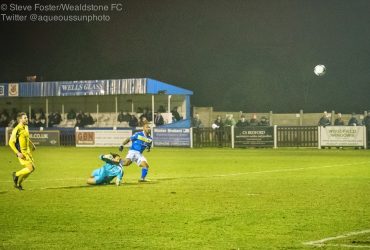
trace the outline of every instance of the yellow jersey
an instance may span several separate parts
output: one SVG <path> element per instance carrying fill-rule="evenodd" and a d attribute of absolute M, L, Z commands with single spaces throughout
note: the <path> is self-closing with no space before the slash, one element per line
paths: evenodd
<path fill-rule="evenodd" d="M 12 130 L 12 133 L 9 141 L 9 145 L 13 151 L 17 154 L 19 151 L 23 154 L 29 154 L 31 153 L 30 144 L 29 133 L 28 126 L 20 123 Z"/>

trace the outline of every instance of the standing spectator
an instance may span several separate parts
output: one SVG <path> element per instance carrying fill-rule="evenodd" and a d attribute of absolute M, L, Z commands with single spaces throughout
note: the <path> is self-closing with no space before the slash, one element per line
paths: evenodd
<path fill-rule="evenodd" d="M 344 126 L 344 122 L 342 118 L 342 114 L 340 112 L 339 114 L 338 112 L 337 117 L 334 122 L 334 125 L 337 126 Z"/>
<path fill-rule="evenodd" d="M 226 119 L 224 123 L 225 126 L 229 126 L 230 127 L 235 125 L 236 123 L 234 119 L 232 114 L 230 114 L 226 116 Z"/>
<path fill-rule="evenodd" d="M 241 115 L 241 119 L 237 122 L 236 127 L 240 128 L 244 128 L 248 126 L 249 126 L 249 122 L 247 121 L 244 115 Z"/>
<path fill-rule="evenodd" d="M 252 117 L 249 122 L 250 124 L 250 126 L 258 126 L 258 124 L 257 115 L 255 114 L 253 114 Z"/>
<path fill-rule="evenodd" d="M 196 113 L 191 122 L 193 124 L 191 124 L 193 128 L 193 132 L 195 136 L 194 137 L 194 144 L 199 147 L 202 146 L 202 134 L 201 127 L 203 127 L 202 122 L 200 118 L 198 113 Z"/>
<path fill-rule="evenodd" d="M 364 118 L 362 122 L 365 127 L 366 125 L 367 135 L 368 147 L 366 148 L 370 149 L 370 109 L 367 113 L 366 117 Z"/>
<path fill-rule="evenodd" d="M 364 119 L 363 118 L 362 124 L 367 127 L 368 131 L 370 128 L 370 109 L 367 113 L 367 114 Z"/>
<path fill-rule="evenodd" d="M 360 125 L 356 117 L 356 113 L 352 113 L 352 116 L 348 123 L 349 126 L 356 126 Z"/>
<path fill-rule="evenodd" d="M 203 127 L 202 126 L 202 122 L 200 118 L 198 113 L 196 113 L 192 120 L 192 127 L 197 128 Z"/>
<path fill-rule="evenodd" d="M 269 126 L 270 124 L 269 125 L 269 120 L 264 116 L 262 116 L 260 122 L 257 124 L 260 126 Z"/>
<path fill-rule="evenodd" d="M 329 126 L 331 124 L 329 118 L 328 120 L 328 116 L 327 111 L 324 111 L 323 115 L 320 119 L 318 123 L 318 126 L 324 126 L 322 127 Z"/>
<path fill-rule="evenodd" d="M 221 116 L 217 116 L 217 118 L 212 125 L 212 129 L 213 128 L 215 129 L 215 133 L 217 141 L 219 147 L 222 147 L 223 145 L 224 124 L 222 120 Z"/>
<path fill-rule="evenodd" d="M 155 113 L 154 122 L 156 126 L 160 126 L 164 124 L 164 119 L 162 115 L 160 114 L 162 113 L 157 112 Z"/>

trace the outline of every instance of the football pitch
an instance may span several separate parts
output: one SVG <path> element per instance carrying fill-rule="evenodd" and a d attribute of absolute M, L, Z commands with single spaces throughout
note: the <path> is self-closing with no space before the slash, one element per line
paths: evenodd
<path fill-rule="evenodd" d="M 326 249 L 370 249 L 370 150 L 274 149 L 198 149 L 156 148 L 144 153 L 150 165 L 148 177 L 152 182 L 139 184 L 140 168 L 133 164 L 125 169 L 124 185 L 86 186 L 86 180 L 91 172 L 104 163 L 97 158 L 102 153 L 117 152 L 116 148 L 39 147 L 33 154 L 36 161 L 36 170 L 24 183 L 25 192 L 14 189 L 10 173 L 21 169 L 18 161 L 9 148 L 0 147 L 1 164 L 0 177 L 0 249 L 313 249 L 319 247 Z"/>

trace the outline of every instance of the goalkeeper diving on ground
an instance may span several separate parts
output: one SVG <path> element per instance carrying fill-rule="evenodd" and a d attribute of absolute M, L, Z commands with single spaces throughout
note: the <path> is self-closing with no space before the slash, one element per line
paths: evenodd
<path fill-rule="evenodd" d="M 121 184 L 123 176 L 123 162 L 121 158 L 118 154 L 113 153 L 109 153 L 111 154 L 100 155 L 100 159 L 104 161 L 105 163 L 102 167 L 97 169 L 93 171 L 90 177 L 87 181 L 87 184 L 93 185 L 110 184 L 113 179 L 116 178 L 114 183 L 118 186 Z"/>

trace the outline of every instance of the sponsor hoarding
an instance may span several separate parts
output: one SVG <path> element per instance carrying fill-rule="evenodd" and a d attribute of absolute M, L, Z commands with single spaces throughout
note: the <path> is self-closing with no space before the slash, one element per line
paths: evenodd
<path fill-rule="evenodd" d="M 76 147 L 115 147 L 121 145 L 124 139 L 132 135 L 132 130 L 77 130 L 76 133 Z M 126 145 L 130 147 L 130 143 Z"/>
<path fill-rule="evenodd" d="M 319 128 L 320 134 L 320 147 L 327 146 L 366 146 L 366 128 L 363 126 L 328 126 Z"/>
<path fill-rule="evenodd" d="M 251 127 L 240 128 L 236 128 L 235 126 L 234 133 L 234 147 L 274 147 L 274 127 L 268 127 L 260 126 L 262 127 L 253 126 L 249 126 Z"/>
<path fill-rule="evenodd" d="M 190 147 L 191 143 L 190 138 L 191 137 L 190 130 L 189 128 L 154 128 L 153 135 L 153 140 L 154 146 L 167 146 L 186 147 Z"/>

